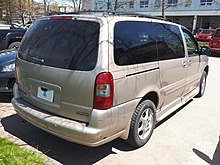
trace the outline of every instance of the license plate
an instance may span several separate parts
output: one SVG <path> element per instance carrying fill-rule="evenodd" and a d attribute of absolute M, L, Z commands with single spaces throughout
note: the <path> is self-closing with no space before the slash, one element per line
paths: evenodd
<path fill-rule="evenodd" d="M 38 87 L 37 96 L 37 97 L 50 102 L 53 102 L 54 98 L 54 91 L 52 90 L 47 89 L 42 87 Z"/>

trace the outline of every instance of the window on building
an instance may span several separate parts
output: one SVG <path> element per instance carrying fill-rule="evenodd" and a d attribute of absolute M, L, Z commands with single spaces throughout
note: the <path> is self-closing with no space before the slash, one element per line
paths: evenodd
<path fill-rule="evenodd" d="M 190 7 L 192 4 L 192 0 L 186 0 L 185 3 L 185 7 Z"/>
<path fill-rule="evenodd" d="M 130 65 L 143 63 L 156 61 L 158 60 L 156 42 L 156 35 L 153 27 L 151 22 L 126 21 L 121 21 L 123 22 L 118 22 L 115 24 L 114 31 L 114 59 L 116 64 L 120 66 L 125 65 Z"/>
<path fill-rule="evenodd" d="M 171 6 L 177 6 L 178 0 L 168 0 L 168 4 L 169 8 Z"/>
<path fill-rule="evenodd" d="M 210 5 L 212 5 L 213 1 L 211 0 L 201 0 L 200 3 L 201 6 Z"/>
<path fill-rule="evenodd" d="M 130 1 L 129 4 L 129 8 L 132 9 L 134 8 L 134 1 Z"/>
<path fill-rule="evenodd" d="M 155 0 L 155 8 L 160 8 L 161 4 L 161 0 Z"/>
<path fill-rule="evenodd" d="M 147 8 L 149 3 L 149 0 L 143 0 L 145 1 L 140 1 L 140 8 Z"/>

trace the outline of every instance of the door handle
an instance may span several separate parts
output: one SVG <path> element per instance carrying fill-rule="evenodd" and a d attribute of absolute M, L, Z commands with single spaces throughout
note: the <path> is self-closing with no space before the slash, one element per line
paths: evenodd
<path fill-rule="evenodd" d="M 188 65 L 191 66 L 192 62 L 191 60 L 188 60 Z"/>
<path fill-rule="evenodd" d="M 183 61 L 182 64 L 183 68 L 186 68 L 186 61 Z"/>

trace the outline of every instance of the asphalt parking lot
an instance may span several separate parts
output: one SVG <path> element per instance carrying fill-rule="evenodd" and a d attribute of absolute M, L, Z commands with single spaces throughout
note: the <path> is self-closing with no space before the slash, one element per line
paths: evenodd
<path fill-rule="evenodd" d="M 211 57 L 209 62 L 210 70 L 207 81 L 207 85 L 205 95 L 201 98 L 195 98 L 178 110 L 157 126 L 149 142 L 144 147 L 137 149 L 132 148 L 122 140 L 118 139 L 97 148 L 91 148 L 65 141 L 47 133 L 22 120 L 14 111 L 10 103 L 11 96 L 0 96 L 0 136 L 5 137 L 17 143 L 21 146 L 27 148 L 31 148 L 37 152 L 41 153 L 46 158 L 47 164 L 58 164 L 85 165 L 89 164 L 106 165 L 191 165 L 220 165 L 220 100 L 220 58 L 216 57 Z"/>

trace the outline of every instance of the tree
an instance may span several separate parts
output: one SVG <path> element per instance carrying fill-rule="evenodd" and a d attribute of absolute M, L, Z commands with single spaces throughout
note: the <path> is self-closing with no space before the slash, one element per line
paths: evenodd
<path fill-rule="evenodd" d="M 12 20 L 12 10 L 13 12 L 12 7 L 12 0 L 1 0 L 0 3 L 2 9 L 5 9 L 6 15 L 6 17 L 5 17 L 8 24 L 11 24 Z"/>
<path fill-rule="evenodd" d="M 49 6 L 48 8 L 49 4 L 49 0 L 43 0 L 44 11 L 44 15 L 48 15 L 49 11 L 48 10 Z"/>
<path fill-rule="evenodd" d="M 82 0 L 62 0 L 63 3 L 70 3 L 68 2 L 72 3 L 74 12 L 82 10 L 81 9 Z"/>
<path fill-rule="evenodd" d="M 22 23 L 24 24 L 26 16 L 27 17 L 28 17 L 30 21 L 31 17 L 32 9 L 33 0 L 0 0 L 0 4 L 2 9 L 5 10 L 6 18 L 7 23 L 11 24 L 12 23 L 12 19 L 15 18 L 19 17 L 20 18 Z"/>
<path fill-rule="evenodd" d="M 25 18 L 29 17 L 27 18 L 30 20 L 31 20 L 33 0 L 11 0 L 13 1 L 13 5 L 14 11 L 17 16 L 18 14 L 21 19 L 22 24 L 24 24 L 25 20 Z"/>
<path fill-rule="evenodd" d="M 161 14 L 163 18 L 167 17 L 165 15 L 165 10 L 168 8 L 172 7 L 174 8 L 180 6 L 184 6 L 186 7 L 191 6 L 192 2 L 192 0 L 188 0 L 180 1 L 178 4 L 178 0 L 155 0 L 154 10 L 156 10 L 160 8 L 161 6 Z"/>
<path fill-rule="evenodd" d="M 50 5 L 50 11 L 53 11 L 58 12 L 59 10 L 59 4 L 56 2 L 52 2 Z"/>

